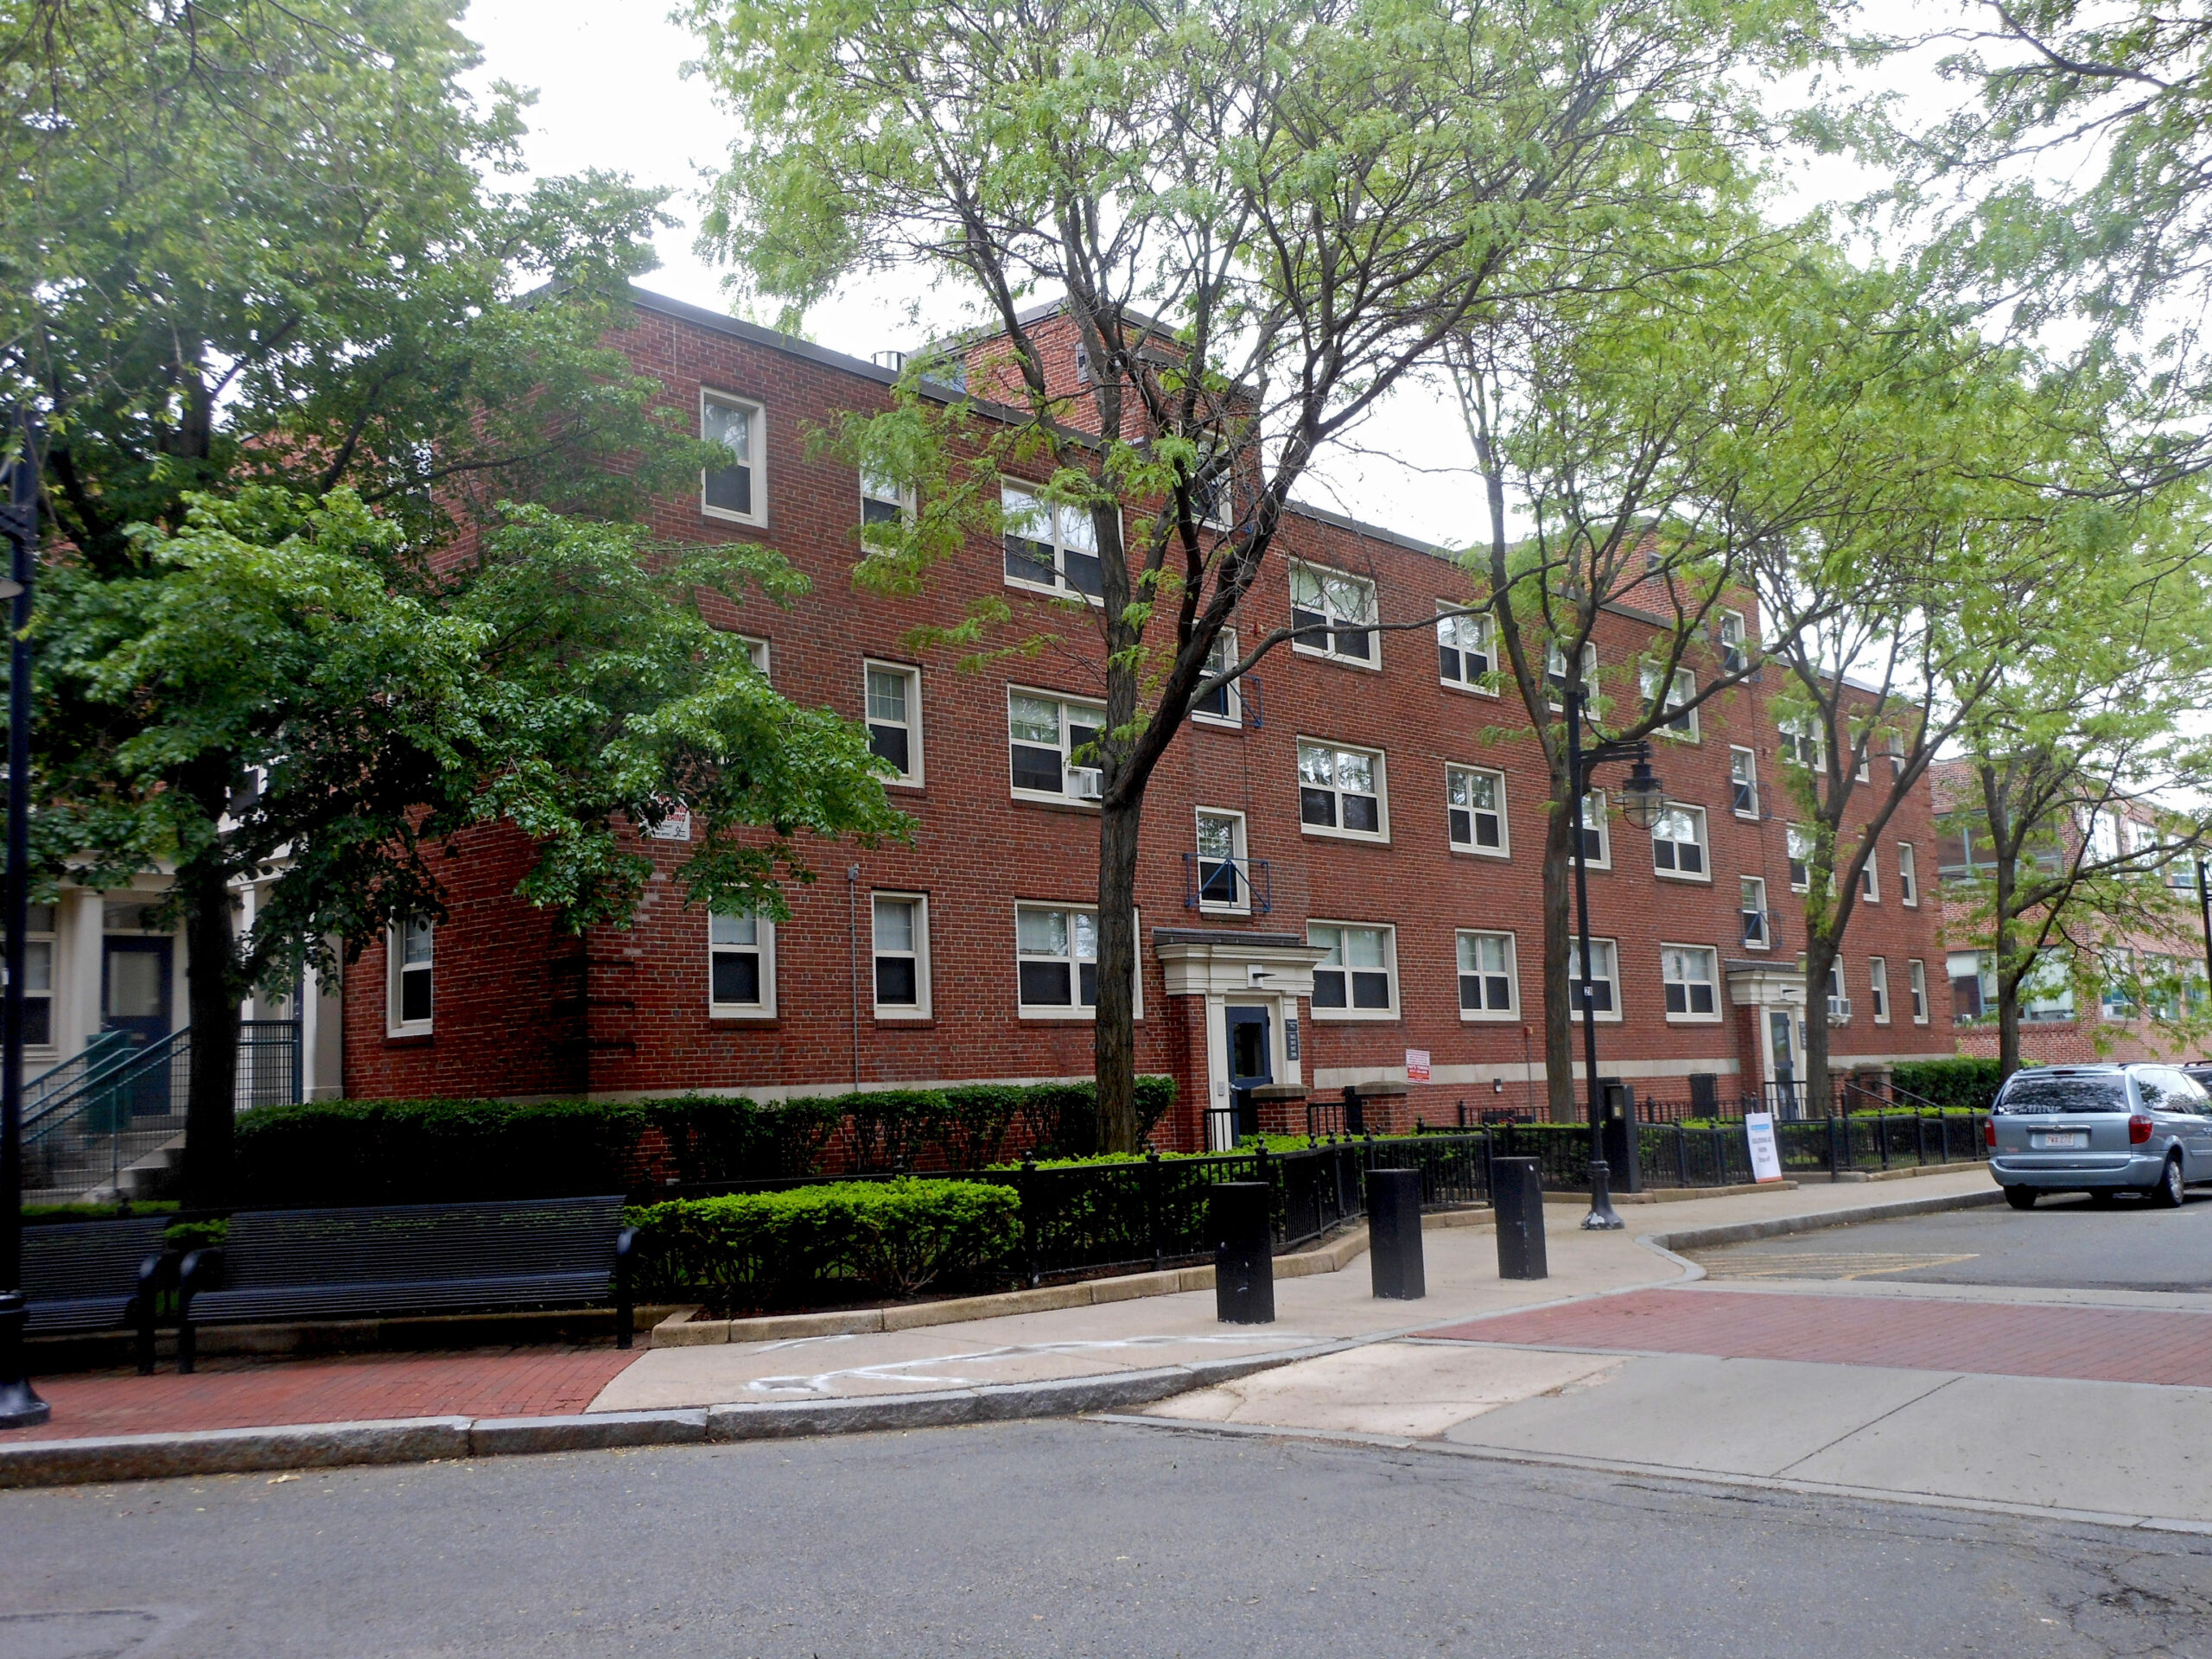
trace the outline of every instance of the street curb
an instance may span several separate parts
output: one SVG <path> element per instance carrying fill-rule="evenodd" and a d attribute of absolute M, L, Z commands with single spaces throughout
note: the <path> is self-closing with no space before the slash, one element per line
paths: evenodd
<path fill-rule="evenodd" d="M 719 1443 L 918 1428 L 1120 1410 L 1358 1344 L 1348 1341 L 1318 1344 L 1290 1351 L 1106 1376 L 993 1385 L 909 1395 L 731 1404 L 699 1408 L 515 1418 L 442 1417 L 120 1436 L 0 1446 L 0 1490 L 608 1449 Z"/>
<path fill-rule="evenodd" d="M 1903 1218 L 1937 1212 L 1993 1205 L 2004 1202 L 2003 1190 L 1993 1185 L 1987 1191 L 1896 1201 L 1813 1214 L 1718 1225 L 1640 1236 L 1638 1241 L 1669 1253 L 1819 1230 L 1842 1225 Z"/>

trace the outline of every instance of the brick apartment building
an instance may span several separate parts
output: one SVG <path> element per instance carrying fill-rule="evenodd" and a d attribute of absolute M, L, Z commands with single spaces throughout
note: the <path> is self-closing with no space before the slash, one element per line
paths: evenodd
<path fill-rule="evenodd" d="M 2182 859 L 2151 878 L 2168 882 L 2179 903 L 2172 929 L 2131 934 L 2112 943 L 2113 950 L 2130 957 L 2126 972 L 2114 972 L 2091 998 L 2077 991 L 2073 963 L 2055 955 L 2045 957 L 2049 969 L 2023 985 L 2019 1045 L 2023 1061 L 2052 1063 L 2196 1058 L 2204 1045 L 2177 1042 L 2137 1001 L 2130 979 L 2169 982 L 2182 995 L 2202 996 L 2207 945 L 2197 924 L 2194 859 Z M 1937 867 L 1945 919 L 1946 974 L 1952 982 L 1959 1053 L 1994 1059 L 1999 1056 L 1995 952 L 1974 947 L 1986 926 L 1970 898 L 1975 883 L 1987 880 L 1994 864 L 1978 780 L 1969 760 L 1940 761 L 1931 771 L 1940 839 Z M 2155 846 L 2159 832 L 2151 810 L 2140 804 L 2123 803 L 2098 813 L 2085 832 L 2101 841 L 2091 858 L 2119 857 Z M 2047 858 L 2071 858 L 2082 849 L 2084 826 L 2069 821 Z"/>
<path fill-rule="evenodd" d="M 353 1096 L 640 1096 L 699 1090 L 772 1099 L 876 1086 L 1087 1077 L 1092 1064 L 1087 950 L 1097 885 L 1094 779 L 1067 760 L 1097 721 L 1103 678 L 1089 640 L 978 673 L 902 644 L 918 623 L 952 624 L 979 598 L 1004 597 L 1022 620 L 1070 632 L 1043 601 L 1086 587 L 1084 526 L 1040 520 L 1031 540 L 976 543 L 913 600 L 857 595 L 849 579 L 864 513 L 899 511 L 843 464 L 809 454 L 805 435 L 842 410 L 886 408 L 895 373 L 869 362 L 640 291 L 619 344 L 743 462 L 656 508 L 653 530 L 674 540 L 760 539 L 811 577 L 813 590 L 786 610 L 752 604 L 715 619 L 757 642 L 757 660 L 786 696 L 861 720 L 902 772 L 889 791 L 916 822 L 912 844 L 865 853 L 823 845 L 783 925 L 686 909 L 671 879 L 683 844 L 644 842 L 660 868 L 632 927 L 570 937 L 509 893 L 525 854 L 518 836 L 483 833 L 450 865 L 447 921 L 397 931 L 345 976 L 344 1090 Z M 1515 702 L 1480 689 L 1487 636 L 1453 621 L 1431 632 L 1338 630 L 1324 646 L 1284 649 L 1187 724 L 1150 787 L 1140 868 L 1139 1064 L 1180 1082 L 1161 1145 L 1200 1145 L 1205 1104 L 1247 1106 L 1303 1128 L 1302 1101 L 1357 1084 L 1389 1123 L 1448 1121 L 1458 1106 L 1541 1106 L 1541 763 Z M 1596 831 L 1590 902 L 1605 991 L 1600 1070 L 1675 1099 L 1709 1076 L 1725 1096 L 1774 1078 L 1802 1046 L 1801 905 L 1793 893 L 1781 739 L 1767 706 L 1775 675 L 1701 707 L 1653 760 L 1677 808 L 1649 836 L 1611 815 Z M 1863 1071 L 1953 1051 L 1950 1000 L 1939 945 L 1932 813 L 1923 795 L 1896 817 L 1849 938 L 1835 1005 L 1837 1065 Z M 1465 599 L 1465 577 L 1418 541 L 1309 508 L 1285 524 L 1272 574 L 1238 621 L 1245 638 L 1317 610 L 1333 624 L 1402 619 Z M 1615 683 L 1650 635 L 1654 620 L 1613 605 L 1597 643 Z"/>

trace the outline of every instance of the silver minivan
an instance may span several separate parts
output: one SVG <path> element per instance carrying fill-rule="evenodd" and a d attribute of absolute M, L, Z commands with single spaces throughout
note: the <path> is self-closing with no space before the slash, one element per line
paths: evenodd
<path fill-rule="evenodd" d="M 2181 1205 L 2188 1182 L 2212 1181 L 2212 1095 L 2177 1067 L 2151 1064 L 2109 1064 L 2026 1067 L 2007 1079 L 1993 1106 L 1987 1128 L 1990 1170 L 2013 1208 L 2029 1209 L 2042 1192 L 2087 1192 L 2095 1203 L 2130 1190 L 2165 1208 Z"/>

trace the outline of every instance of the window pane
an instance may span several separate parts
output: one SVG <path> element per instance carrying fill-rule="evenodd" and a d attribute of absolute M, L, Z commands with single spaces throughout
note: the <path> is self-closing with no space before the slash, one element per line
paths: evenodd
<path fill-rule="evenodd" d="M 1063 791 L 1063 760 L 1058 749 L 1042 749 L 1016 742 L 1011 748 L 1013 787 L 1056 794 Z"/>
<path fill-rule="evenodd" d="M 1363 1008 L 1388 1008 L 1390 1005 L 1389 976 L 1384 973 L 1356 972 L 1351 975 L 1354 1007 Z"/>
<path fill-rule="evenodd" d="M 51 933 L 55 931 L 55 906 L 49 904 L 33 904 L 27 906 L 26 916 L 26 931 L 33 934 Z"/>
<path fill-rule="evenodd" d="M 1346 1006 L 1345 976 L 1341 970 L 1316 972 L 1311 1003 L 1315 1007 L 1341 1008 Z"/>
<path fill-rule="evenodd" d="M 53 983 L 53 953 L 54 947 L 53 942 L 26 940 L 24 946 L 24 987 L 27 993 L 50 992 Z"/>
<path fill-rule="evenodd" d="M 914 911 L 916 907 L 913 901 L 878 898 L 874 902 L 874 947 L 877 950 L 910 952 L 915 949 Z"/>
<path fill-rule="evenodd" d="M 1217 816 L 1202 815 L 1198 818 L 1198 850 L 1203 857 L 1225 859 L 1234 857 L 1235 823 L 1233 820 Z"/>
<path fill-rule="evenodd" d="M 869 746 L 872 753 L 888 763 L 902 776 L 912 771 L 909 732 L 902 726 L 875 723 L 869 726 Z"/>
<path fill-rule="evenodd" d="M 1323 827 L 1336 827 L 1336 796 L 1326 789 L 1306 787 L 1300 791 L 1301 823 Z"/>
<path fill-rule="evenodd" d="M 1323 608 L 1322 588 L 1319 579 L 1306 566 L 1294 564 L 1291 569 L 1292 604 L 1298 608 L 1317 612 Z"/>
<path fill-rule="evenodd" d="M 867 672 L 868 713 L 870 719 L 902 722 L 907 719 L 907 695 L 909 677 L 902 672 L 871 668 Z"/>
<path fill-rule="evenodd" d="M 433 958 L 433 924 L 428 919 L 414 918 L 406 923 L 403 937 L 404 944 L 403 962 L 407 964 L 428 964 Z"/>
<path fill-rule="evenodd" d="M 1094 520 L 1089 507 L 1061 503 L 1056 511 L 1062 547 L 1071 552 L 1096 556 L 1098 549 Z"/>
<path fill-rule="evenodd" d="M 1074 954 L 1079 960 L 1095 960 L 1097 954 L 1096 918 L 1090 912 L 1073 912 L 1071 931 Z"/>
<path fill-rule="evenodd" d="M 1009 730 L 1014 741 L 1058 747 L 1059 741 L 1059 706 L 1057 702 L 1025 696 L 1014 696 L 1009 699 Z"/>
<path fill-rule="evenodd" d="M 1333 785 L 1332 752 L 1319 746 L 1301 745 L 1299 753 L 1300 778 L 1303 784 L 1327 786 Z"/>
<path fill-rule="evenodd" d="M 1375 834 L 1380 833 L 1379 803 L 1374 797 L 1363 795 L 1347 795 L 1343 798 L 1344 808 L 1344 830 Z"/>
<path fill-rule="evenodd" d="M 1065 957 L 1068 952 L 1067 913 L 1058 910 L 1025 909 L 1018 911 L 1018 948 L 1022 954 Z"/>
<path fill-rule="evenodd" d="M 757 1004 L 761 1001 L 760 957 L 753 952 L 716 952 L 712 960 L 712 1000 L 718 1004 Z"/>
<path fill-rule="evenodd" d="M 404 1022 L 427 1020 L 432 1017 L 431 995 L 431 973 L 426 969 L 404 969 L 401 977 L 401 1018 Z"/>
<path fill-rule="evenodd" d="M 1070 967 L 1065 962 L 1023 961 L 1019 967 L 1020 1001 L 1032 1007 L 1065 1007 L 1071 1005 L 1071 981 Z"/>
<path fill-rule="evenodd" d="M 1319 966 L 1338 967 L 1344 964 L 1342 930 L 1332 926 L 1313 926 L 1309 928 L 1309 944 L 1325 952 Z"/>
<path fill-rule="evenodd" d="M 1385 966 L 1383 934 L 1382 930 L 1369 928 L 1344 929 L 1344 950 L 1350 964 L 1356 968 Z"/>
<path fill-rule="evenodd" d="M 917 964 L 912 957 L 878 957 L 876 963 L 876 999 L 879 1004 L 889 1006 L 912 1006 L 918 1003 L 918 982 Z"/>
<path fill-rule="evenodd" d="M 713 944 L 753 946 L 758 944 L 759 925 L 758 918 L 750 915 L 733 916 L 717 914 L 710 918 L 710 940 Z"/>
<path fill-rule="evenodd" d="M 1335 756 L 1335 772 L 1337 787 L 1347 792 L 1371 795 L 1374 791 L 1372 757 L 1357 752 L 1338 751 Z"/>

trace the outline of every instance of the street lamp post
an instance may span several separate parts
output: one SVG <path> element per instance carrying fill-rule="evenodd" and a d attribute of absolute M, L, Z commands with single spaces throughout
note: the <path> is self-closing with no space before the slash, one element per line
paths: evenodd
<path fill-rule="evenodd" d="M 1586 1230 L 1620 1230 L 1625 1224 L 1612 1207 L 1609 1187 L 1609 1168 L 1604 1156 L 1602 1087 L 1599 1077 L 1586 873 L 1586 773 L 1589 767 L 1624 760 L 1635 763 L 1623 795 L 1624 817 L 1640 829 L 1650 830 L 1664 805 L 1663 788 L 1649 766 L 1649 745 L 1643 741 L 1605 741 L 1585 750 L 1581 739 L 1583 694 L 1573 689 L 1565 696 L 1570 789 L 1576 817 L 1573 848 L 1577 910 L 1577 924 L 1589 1135 L 1591 1210 L 1580 1224 Z"/>
<path fill-rule="evenodd" d="M 10 470 L 8 500 L 0 525 L 13 550 L 9 579 L 0 589 L 11 601 L 7 863 L 0 899 L 6 931 L 6 981 L 0 1007 L 0 1429 L 29 1427 L 47 1422 L 51 1408 L 32 1389 L 22 1362 L 27 1307 L 22 1287 L 22 1116 L 28 884 L 28 814 L 31 655 L 29 640 L 37 526 L 37 427 L 27 414 L 16 425 L 22 442 Z"/>

